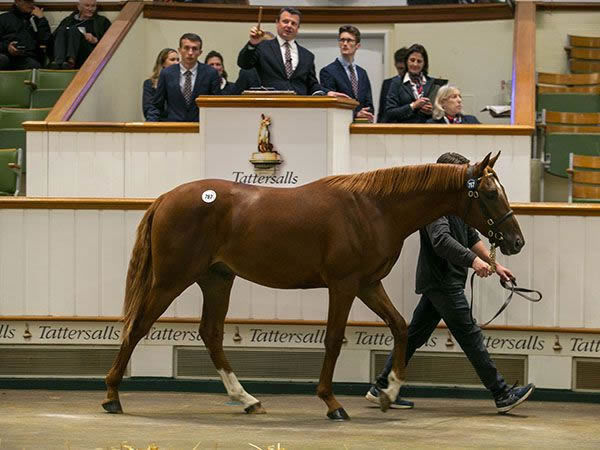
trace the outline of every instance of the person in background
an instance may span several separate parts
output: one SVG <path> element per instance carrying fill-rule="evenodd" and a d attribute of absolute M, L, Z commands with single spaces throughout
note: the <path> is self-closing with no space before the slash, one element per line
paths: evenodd
<path fill-rule="evenodd" d="M 446 85 L 440 88 L 434 102 L 432 117 L 426 123 L 452 124 L 480 124 L 479 120 L 474 116 L 470 115 L 463 115 L 463 104 L 460 90 L 453 86 Z"/>
<path fill-rule="evenodd" d="M 220 87 L 222 95 L 228 95 L 233 88 L 234 83 L 228 82 L 227 79 L 227 73 L 224 68 L 223 58 L 221 54 L 217 51 L 212 50 L 206 55 L 204 63 L 214 68 L 218 72 L 220 79 Z"/>
<path fill-rule="evenodd" d="M 198 58 L 202 52 L 202 40 L 199 35 L 192 33 L 186 33 L 180 37 L 179 46 L 180 63 L 171 65 L 160 72 L 156 91 L 147 114 L 147 121 L 192 122 L 197 122 L 199 118 L 199 110 L 194 100 L 200 95 L 219 95 L 221 92 L 219 87 L 220 79 L 218 72 L 213 68 L 205 64 L 198 62 Z"/>
<path fill-rule="evenodd" d="M 384 80 L 381 87 L 378 111 L 377 118 L 377 122 L 381 123 L 385 122 L 384 118 L 384 114 L 388 92 L 392 82 L 395 78 L 399 77 L 403 77 L 406 71 L 405 63 L 405 59 L 408 48 L 403 46 L 394 53 L 394 64 L 397 71 L 398 75 Z"/>
<path fill-rule="evenodd" d="M 44 53 L 41 47 L 47 45 L 51 39 L 51 33 L 49 24 L 43 13 L 43 9 L 36 6 L 32 0 L 15 0 L 10 10 L 0 15 L 0 70 L 19 70 L 39 68 L 44 64 Z"/>
<path fill-rule="evenodd" d="M 60 69 L 71 69 L 80 68 L 112 24 L 109 19 L 101 15 L 97 14 L 97 5 L 96 0 L 79 0 L 76 11 L 72 13 L 60 22 L 53 34 L 54 61 L 50 65 L 51 68 Z"/>
<path fill-rule="evenodd" d="M 338 43 L 340 50 L 340 55 L 333 62 L 321 69 L 319 78 L 322 86 L 332 91 L 342 92 L 360 103 L 354 111 L 354 117 L 358 119 L 363 119 L 369 122 L 374 122 L 374 110 L 372 98 L 371 84 L 367 72 L 355 63 L 356 52 L 360 47 L 361 35 L 359 30 L 355 26 L 349 25 L 344 25 L 338 29 Z"/>
<path fill-rule="evenodd" d="M 405 359 L 407 365 L 416 350 L 427 342 L 442 319 L 470 361 L 483 384 L 493 396 L 497 412 L 505 413 L 523 402 L 531 395 L 536 387 L 532 384 L 520 387 L 509 387 L 497 369 L 487 350 L 481 329 L 472 319 L 468 302 L 464 290 L 468 274 L 468 268 L 472 268 L 479 277 L 487 277 L 492 275 L 490 254 L 475 229 L 469 226 L 458 216 L 443 216 L 419 230 L 420 248 L 416 273 L 416 292 L 421 298 L 414 311 L 408 330 L 408 338 Z M 366 395 L 368 401 L 379 404 L 379 392 L 388 387 L 388 379 L 393 363 L 393 351 L 389 356 L 384 369 Z M 460 154 L 448 152 L 438 158 L 437 163 L 448 164 L 468 164 L 469 160 Z M 496 274 L 504 281 L 514 280 L 513 272 L 496 262 Z M 390 408 L 412 408 L 414 403 L 398 397 Z"/>
<path fill-rule="evenodd" d="M 428 96 L 434 85 L 434 79 L 428 76 L 428 55 L 426 50 L 421 44 L 413 44 L 408 50 L 404 61 L 407 71 L 403 77 L 393 78 L 387 97 L 384 114 L 386 123 L 424 123 L 431 117 L 433 106 Z"/>
<path fill-rule="evenodd" d="M 148 112 L 155 94 L 160 72 L 165 68 L 175 64 L 179 63 L 179 55 L 175 49 L 169 48 L 163 48 L 158 54 L 152 72 L 151 77 L 143 82 L 143 92 L 142 105 L 144 118 L 147 119 Z"/>

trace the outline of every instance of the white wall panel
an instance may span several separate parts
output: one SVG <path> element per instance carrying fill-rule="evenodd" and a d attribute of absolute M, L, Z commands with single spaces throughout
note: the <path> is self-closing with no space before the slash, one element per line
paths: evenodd
<path fill-rule="evenodd" d="M 532 309 L 533 324 L 544 324 L 548 326 L 558 326 L 557 317 L 558 293 L 558 266 L 559 252 L 558 248 L 559 234 L 559 218 L 554 216 L 540 216 L 534 218 L 532 229 L 533 233 L 529 236 L 525 236 L 526 245 L 532 246 L 532 259 L 534 263 L 532 270 L 533 275 L 531 286 L 543 290 L 544 299 Z M 521 274 L 515 274 L 518 280 Z"/>
<path fill-rule="evenodd" d="M 482 160 L 488 152 L 502 151 L 496 167 L 499 177 L 505 188 L 509 199 L 514 202 L 530 202 L 530 146 L 531 139 L 527 136 L 446 135 L 373 135 L 351 134 L 351 152 L 350 157 L 351 171 L 356 172 L 394 166 L 421 164 L 435 162 L 442 153 L 451 151 L 460 153 L 467 157 L 473 162 Z"/>
<path fill-rule="evenodd" d="M 0 217 L 0 230 L 4 231 L 0 234 L 0 266 L 2 269 L 0 276 L 0 311 L 4 314 L 20 314 L 25 308 L 25 297 L 24 292 L 25 282 L 23 269 L 25 264 L 24 241 L 17 238 L 23 235 L 23 210 L 9 210 L 4 212 Z"/>
<path fill-rule="evenodd" d="M 126 217 L 127 211 L 116 211 L 107 210 L 99 212 L 98 217 L 100 221 L 99 228 L 99 271 L 98 276 L 101 281 L 99 285 L 99 315 L 116 316 L 121 314 L 124 296 L 125 279 L 130 255 L 133 244 L 133 239 L 130 244 L 127 238 L 129 224 Z M 135 230 L 140 217 L 136 217 L 133 229 Z M 140 216 L 144 211 L 135 211 L 135 216 Z"/>
<path fill-rule="evenodd" d="M 558 273 L 559 284 L 558 289 L 558 325 L 566 327 L 573 326 L 580 326 L 583 322 L 583 284 L 585 245 L 586 247 L 585 221 L 584 217 L 573 217 L 565 216 L 559 218 L 559 236 L 558 249 L 560 253 Z"/>
<path fill-rule="evenodd" d="M 75 211 L 74 255 L 74 307 L 75 315 L 82 316 L 94 316 L 101 315 L 101 284 L 102 276 L 100 259 L 101 244 L 100 240 L 99 211 L 92 210 Z"/>
<path fill-rule="evenodd" d="M 48 210 L 24 210 L 24 226 L 13 238 L 23 242 L 25 257 L 24 274 L 26 278 L 25 291 L 25 307 L 22 313 L 28 315 L 50 315 L 50 306 L 48 294 L 49 290 L 50 274 L 49 268 L 50 252 L 48 235 L 50 215 Z M 2 215 L 8 211 L 0 211 Z"/>
<path fill-rule="evenodd" d="M 585 252 L 583 258 L 583 278 L 584 282 L 583 301 L 583 327 L 597 327 L 600 322 L 600 280 L 598 263 L 600 256 L 600 239 L 598 238 L 600 233 L 600 217 L 590 217 L 585 219 L 585 233 L 586 239 L 585 244 Z"/>
<path fill-rule="evenodd" d="M 59 197 L 124 197 L 124 133 L 64 132 L 49 132 L 48 137 L 48 195 Z M 29 176 L 38 176 L 35 172 Z"/>
<path fill-rule="evenodd" d="M 49 292 L 50 315 L 72 315 L 76 314 L 75 303 L 75 266 L 76 262 L 75 233 L 75 210 L 52 210 L 50 214 L 49 229 L 47 233 L 49 242 Z M 89 299 L 81 299 L 81 301 L 89 302 Z"/>
<path fill-rule="evenodd" d="M 26 135 L 27 142 L 26 168 L 28 175 L 26 178 L 26 193 L 30 196 L 44 197 L 48 195 L 48 132 L 35 131 L 37 132 L 27 132 Z"/>

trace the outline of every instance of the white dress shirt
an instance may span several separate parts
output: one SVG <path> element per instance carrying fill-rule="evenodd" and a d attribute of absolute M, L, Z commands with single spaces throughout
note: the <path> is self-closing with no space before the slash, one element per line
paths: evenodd
<path fill-rule="evenodd" d="M 186 78 L 184 74 L 189 70 L 186 68 L 180 63 L 180 89 L 182 93 L 184 88 L 185 80 Z M 192 92 L 194 87 L 197 74 L 198 64 L 197 62 L 194 67 L 190 70 L 192 74 L 191 79 L 191 80 Z"/>
<path fill-rule="evenodd" d="M 292 69 L 295 70 L 298 64 L 299 60 L 298 48 L 294 39 L 289 41 L 292 61 Z M 279 44 L 282 56 L 283 63 L 285 67 L 285 55 L 286 49 L 284 45 L 286 41 L 277 34 L 277 40 Z"/>
<path fill-rule="evenodd" d="M 412 81 L 407 71 L 403 79 L 403 83 L 409 82 L 411 86 L 415 100 L 420 98 L 423 97 L 424 91 L 424 90 L 419 94 L 415 84 Z M 421 83 L 423 88 L 427 81 L 426 77 L 422 74 L 421 75 Z"/>

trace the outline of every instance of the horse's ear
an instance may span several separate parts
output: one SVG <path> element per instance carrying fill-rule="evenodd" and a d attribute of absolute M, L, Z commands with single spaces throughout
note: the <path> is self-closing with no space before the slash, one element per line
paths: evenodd
<path fill-rule="evenodd" d="M 497 155 L 491 158 L 489 162 L 489 167 L 493 168 L 497 160 L 500 155 L 501 151 L 498 151 Z"/>
<path fill-rule="evenodd" d="M 475 168 L 474 174 L 478 177 L 482 176 L 483 174 L 484 169 L 488 166 L 490 160 L 491 154 L 491 152 L 486 155 L 486 156 L 483 160 L 475 165 L 476 169 Z"/>

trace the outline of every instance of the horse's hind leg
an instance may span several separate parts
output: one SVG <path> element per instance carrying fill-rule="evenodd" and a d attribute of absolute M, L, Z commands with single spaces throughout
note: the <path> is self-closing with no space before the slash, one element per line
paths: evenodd
<path fill-rule="evenodd" d="M 124 335 L 119 352 L 106 378 L 107 392 L 107 396 L 102 405 L 105 410 L 110 413 L 122 413 L 122 409 L 118 393 L 118 388 L 132 353 L 138 343 L 148 332 L 153 324 L 164 312 L 175 298 L 181 291 L 170 288 L 153 286 L 148 295 L 148 300 L 147 307 L 139 311 L 133 322 L 128 334 Z"/>
<path fill-rule="evenodd" d="M 208 277 L 198 282 L 203 292 L 203 309 L 200 330 L 200 334 L 215 366 L 231 399 L 242 403 L 246 412 L 257 414 L 266 413 L 259 400 L 246 392 L 233 372 L 223 350 L 224 323 L 229 304 L 230 294 L 235 275 L 219 273 L 212 271 Z"/>
<path fill-rule="evenodd" d="M 339 355 L 344 336 L 345 329 L 348 317 L 356 292 L 352 287 L 355 283 L 340 283 L 339 286 L 329 286 L 329 307 L 326 336 L 325 339 L 325 357 L 320 376 L 319 384 L 317 390 L 317 395 L 327 404 L 328 408 L 327 416 L 333 420 L 349 420 L 350 418 L 342 406 L 336 399 L 333 393 L 332 386 L 332 379 L 337 359 Z"/>
<path fill-rule="evenodd" d="M 381 281 L 367 287 L 363 287 L 360 291 L 358 297 L 389 326 L 394 338 L 393 361 L 392 369 L 388 377 L 389 384 L 387 389 L 381 390 L 379 398 L 381 410 L 385 412 L 396 399 L 402 384 L 405 380 L 405 360 L 407 341 L 408 337 L 407 325 L 404 319 L 393 305 L 383 287 Z"/>

